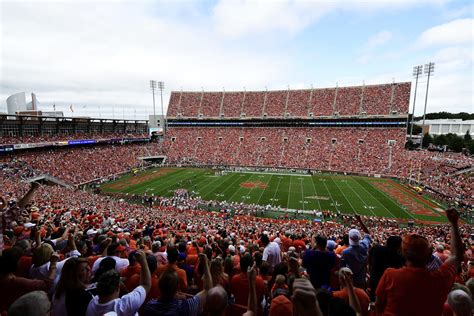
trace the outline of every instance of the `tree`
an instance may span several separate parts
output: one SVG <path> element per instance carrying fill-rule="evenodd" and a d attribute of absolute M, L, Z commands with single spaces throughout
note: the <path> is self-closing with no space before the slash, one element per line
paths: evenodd
<path fill-rule="evenodd" d="M 464 134 L 464 139 L 466 143 L 470 142 L 472 139 L 471 134 L 470 136 L 470 132 L 468 129 L 465 135 Z"/>
<path fill-rule="evenodd" d="M 471 155 L 474 155 L 474 142 L 472 139 L 467 146 L 466 146 L 469 151 Z"/>
<path fill-rule="evenodd" d="M 446 135 L 437 135 L 439 136 L 435 136 L 434 140 L 433 138 L 433 143 L 436 145 L 440 146 L 448 144 L 448 139 Z"/>
<path fill-rule="evenodd" d="M 463 138 L 459 136 L 455 136 L 457 137 L 452 138 L 448 145 L 450 149 L 456 152 L 461 152 L 462 150 L 465 146 L 465 142 Z"/>
<path fill-rule="evenodd" d="M 427 134 L 424 134 L 422 141 L 422 146 L 426 148 L 429 144 L 434 142 L 433 138 L 429 133 L 425 133 Z"/>

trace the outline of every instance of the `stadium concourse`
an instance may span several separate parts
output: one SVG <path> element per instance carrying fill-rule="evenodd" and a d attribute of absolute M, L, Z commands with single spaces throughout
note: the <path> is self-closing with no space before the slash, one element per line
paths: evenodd
<path fill-rule="evenodd" d="M 15 147 L 0 158 L 1 231 L 0 238 L 0 313 L 11 315 L 85 315 L 243 315 L 471 315 L 474 286 L 473 228 L 459 220 L 459 213 L 454 208 L 445 211 L 449 224 L 407 226 L 390 219 L 341 215 L 324 222 L 259 218 L 242 212 L 232 215 L 223 202 L 220 212 L 199 211 L 197 201 L 178 189 L 174 197 L 156 197 L 152 207 L 78 189 L 73 185 L 109 178 L 143 165 L 137 157 L 166 155 L 170 162 L 186 165 L 265 166 L 296 168 L 390 176 L 418 181 L 439 198 L 462 203 L 467 211 L 473 204 L 472 178 L 465 171 L 473 167 L 473 158 L 456 153 L 410 152 L 404 149 L 406 122 L 410 84 L 403 83 L 376 86 L 269 92 L 196 93 L 192 92 L 172 93 L 168 112 L 169 124 L 164 143 L 153 143 L 143 140 L 143 131 L 41 136 L 36 134 L 1 138 L 2 145 L 52 143 L 46 148 Z M 24 180 L 47 173 L 70 184 L 71 189 L 47 181 L 30 183 Z M 78 146 L 58 146 L 62 143 L 85 138 L 92 141 Z"/>

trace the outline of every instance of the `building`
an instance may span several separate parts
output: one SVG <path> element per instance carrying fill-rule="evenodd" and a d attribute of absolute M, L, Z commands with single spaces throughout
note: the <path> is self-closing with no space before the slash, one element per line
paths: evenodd
<path fill-rule="evenodd" d="M 422 126 L 422 121 L 415 122 L 415 124 L 422 127 L 424 133 L 428 133 L 431 135 L 443 135 L 451 133 L 460 136 L 465 135 L 469 129 L 471 135 L 474 130 L 474 120 L 449 119 L 438 119 L 436 120 L 425 120 L 425 124 L 426 125 Z"/>

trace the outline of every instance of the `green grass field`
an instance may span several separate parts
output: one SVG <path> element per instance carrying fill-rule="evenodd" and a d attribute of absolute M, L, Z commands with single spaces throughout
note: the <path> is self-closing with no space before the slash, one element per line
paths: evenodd
<path fill-rule="evenodd" d="M 204 200 L 222 200 L 266 205 L 270 204 L 276 207 L 303 210 L 328 210 L 351 214 L 351 213 L 430 222 L 445 222 L 445 218 L 438 205 L 418 195 L 406 187 L 392 180 L 385 179 L 337 175 L 304 175 L 294 174 L 290 175 L 258 173 L 229 173 L 223 176 L 215 175 L 215 170 L 203 169 L 175 168 L 156 168 L 140 172 L 135 175 L 129 174 L 115 181 L 104 184 L 101 188 L 105 192 L 119 192 L 140 195 L 146 193 L 161 196 L 172 196 L 174 189 L 183 188 L 197 192 Z"/>

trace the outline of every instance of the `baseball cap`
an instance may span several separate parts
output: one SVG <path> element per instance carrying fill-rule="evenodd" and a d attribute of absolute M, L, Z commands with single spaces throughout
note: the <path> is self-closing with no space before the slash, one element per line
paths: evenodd
<path fill-rule="evenodd" d="M 230 244 L 228 248 L 230 252 L 235 252 L 235 246 L 231 245 Z"/>
<path fill-rule="evenodd" d="M 360 230 L 355 229 L 351 229 L 349 232 L 349 244 L 352 245 L 359 245 L 360 239 L 361 239 L 361 235 L 359 231 Z"/>
<path fill-rule="evenodd" d="M 335 241 L 331 240 L 328 240 L 327 243 L 327 248 L 329 251 L 333 251 L 336 247 L 336 245 L 337 245 Z"/>

